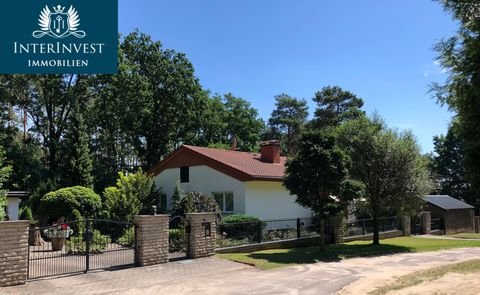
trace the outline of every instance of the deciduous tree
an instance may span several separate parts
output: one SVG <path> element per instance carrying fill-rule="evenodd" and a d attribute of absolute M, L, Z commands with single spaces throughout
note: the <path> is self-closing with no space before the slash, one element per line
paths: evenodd
<path fill-rule="evenodd" d="M 363 183 L 365 188 L 363 197 L 373 221 L 373 244 L 379 244 L 379 219 L 391 211 L 410 213 L 421 205 L 421 197 L 431 191 L 430 177 L 425 160 L 420 153 L 420 149 L 413 135 L 409 132 L 399 133 L 387 128 L 379 118 L 371 119 L 364 117 L 343 124 L 338 129 L 340 142 L 343 148 L 351 157 L 352 163 L 350 174 L 352 178 Z"/>

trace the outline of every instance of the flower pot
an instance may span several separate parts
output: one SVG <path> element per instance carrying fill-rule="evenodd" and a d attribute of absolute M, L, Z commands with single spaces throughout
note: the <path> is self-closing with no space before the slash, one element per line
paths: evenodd
<path fill-rule="evenodd" d="M 65 238 L 51 238 L 51 241 L 52 251 L 58 251 L 62 250 L 65 242 Z"/>

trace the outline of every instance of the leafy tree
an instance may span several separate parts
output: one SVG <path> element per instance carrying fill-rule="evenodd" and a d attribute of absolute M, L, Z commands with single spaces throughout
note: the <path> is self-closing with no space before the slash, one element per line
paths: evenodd
<path fill-rule="evenodd" d="M 11 166 L 6 165 L 4 156 L 5 152 L 3 150 L 2 146 L 0 146 L 0 221 L 2 221 L 5 219 L 5 215 L 4 206 L 6 206 L 6 197 L 3 185 L 7 180 L 9 176 L 11 173 Z"/>
<path fill-rule="evenodd" d="M 68 186 L 77 185 L 88 187 L 92 187 L 93 183 L 92 170 L 92 161 L 89 146 L 89 139 L 86 128 L 79 101 L 77 101 L 74 105 L 65 133 L 65 138 L 63 143 L 64 147 L 64 152 L 63 156 L 65 165 L 63 171 L 64 171 L 62 176 L 64 184 Z"/>
<path fill-rule="evenodd" d="M 7 75 L 1 80 L 0 91 L 4 92 L 12 102 L 27 112 L 32 124 L 31 131 L 39 136 L 46 156 L 46 160 L 50 177 L 57 177 L 60 172 L 58 170 L 61 157 L 60 153 L 62 136 L 63 137 L 72 108 L 74 100 L 88 101 L 93 97 L 89 90 L 87 76 L 81 75 L 40 75 L 36 76 L 24 75 Z"/>
<path fill-rule="evenodd" d="M 446 136 L 434 136 L 434 149 L 435 155 L 433 156 L 432 169 L 439 187 L 437 193 L 450 195 L 451 196 L 469 202 L 478 206 L 479 204 L 472 198 L 472 194 L 470 188 L 470 183 L 466 180 L 465 155 L 463 140 L 459 137 L 456 124 L 455 123 L 450 126 Z"/>
<path fill-rule="evenodd" d="M 324 249 L 325 239 L 325 219 L 340 212 L 345 209 L 347 204 L 353 196 L 349 193 L 344 193 L 344 187 L 352 193 L 355 183 L 347 181 L 349 160 L 347 156 L 340 148 L 337 144 L 335 135 L 331 132 L 306 131 L 302 136 L 299 150 L 295 157 L 287 162 L 284 184 L 291 194 L 297 196 L 296 202 L 305 207 L 311 208 L 320 220 L 320 224 L 321 248 Z M 362 190 L 358 186 L 357 190 Z"/>
<path fill-rule="evenodd" d="M 220 221 L 222 217 L 220 208 L 216 201 L 202 193 L 196 192 L 189 192 L 180 200 L 174 208 L 172 215 L 175 216 L 184 216 L 188 213 L 197 213 L 208 212 L 215 213 L 217 221 Z"/>
<path fill-rule="evenodd" d="M 391 212 L 403 212 L 410 213 L 421 205 L 421 197 L 432 189 L 427 166 L 414 137 L 410 132 L 400 134 L 392 130 L 386 128 L 383 122 L 376 118 L 372 120 L 364 117 L 346 123 L 338 128 L 340 143 L 350 156 L 352 161 L 350 172 L 351 177 L 364 185 L 364 198 L 369 212 L 373 220 L 373 244 L 379 244 L 379 218 Z"/>
<path fill-rule="evenodd" d="M 135 173 L 126 174 L 119 172 L 117 182 L 115 187 L 109 187 L 105 189 L 103 194 L 104 200 L 104 216 L 116 220 L 132 222 L 134 218 L 134 216 L 140 213 L 151 213 L 153 204 L 159 208 L 161 194 L 159 190 L 156 189 L 152 178 L 150 177 L 140 169 L 140 170 Z"/>
<path fill-rule="evenodd" d="M 464 144 L 466 176 L 471 185 L 473 203 L 478 205 L 480 198 L 480 135 L 478 131 L 480 127 L 480 20 L 478 16 L 480 12 L 477 2 L 465 0 L 446 0 L 439 1 L 443 8 L 455 18 L 460 26 L 455 36 L 443 40 L 434 46 L 439 56 L 438 61 L 448 74 L 448 78 L 444 84 L 434 84 L 432 88 L 440 104 L 446 104 L 457 113 L 458 127 L 458 134 Z"/>
<path fill-rule="evenodd" d="M 346 121 L 358 118 L 364 115 L 364 113 L 361 109 L 363 105 L 363 100 L 352 93 L 344 90 L 338 86 L 328 86 L 323 88 L 315 94 L 313 100 L 317 105 L 312 122 L 313 126 L 317 128 L 335 127 Z"/>
<path fill-rule="evenodd" d="M 264 128 L 264 124 L 263 120 L 259 118 L 257 110 L 252 107 L 250 103 L 243 99 L 235 96 L 230 93 L 223 96 L 225 111 L 223 121 L 225 126 L 223 143 L 229 144 L 234 136 L 237 141 L 238 149 L 245 151 L 252 151 L 257 148 L 257 144 L 260 139 L 260 134 Z"/>
<path fill-rule="evenodd" d="M 206 106 L 205 97 L 198 80 L 194 74 L 194 68 L 184 54 L 178 53 L 173 50 L 163 49 L 161 43 L 153 41 L 148 35 L 135 31 L 124 38 L 120 46 L 124 58 L 123 62 L 127 71 L 114 79 L 121 79 L 115 85 L 125 85 L 122 89 L 127 99 L 122 100 L 123 110 L 122 121 L 127 134 L 144 167 L 150 167 L 159 161 L 162 157 L 182 143 L 188 143 L 193 141 L 197 135 L 202 111 Z"/>
<path fill-rule="evenodd" d="M 296 152 L 300 138 L 301 131 L 307 120 L 308 114 L 308 110 L 307 101 L 303 99 L 298 99 L 282 93 L 281 95 L 275 96 L 276 104 L 276 108 L 272 113 L 270 118 L 268 124 L 274 134 L 272 135 L 278 134 L 280 137 L 284 155 L 292 155 Z M 275 139 L 273 137 L 268 139 Z"/>
<path fill-rule="evenodd" d="M 65 188 L 45 194 L 40 201 L 40 210 L 43 220 L 56 221 L 62 217 L 68 220 L 78 219 L 80 217 L 94 217 L 100 212 L 102 205 L 102 201 L 99 195 L 89 188 L 78 186 Z"/>

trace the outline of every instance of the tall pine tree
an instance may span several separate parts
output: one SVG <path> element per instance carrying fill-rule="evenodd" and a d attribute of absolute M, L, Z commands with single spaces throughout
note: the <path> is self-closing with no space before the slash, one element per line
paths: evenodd
<path fill-rule="evenodd" d="M 65 185 L 70 186 L 79 185 L 88 187 L 92 187 L 93 183 L 92 170 L 92 159 L 89 146 L 89 138 L 85 122 L 83 117 L 82 110 L 85 107 L 77 100 L 75 100 L 72 112 L 67 125 L 64 140 L 64 173 L 62 179 Z"/>

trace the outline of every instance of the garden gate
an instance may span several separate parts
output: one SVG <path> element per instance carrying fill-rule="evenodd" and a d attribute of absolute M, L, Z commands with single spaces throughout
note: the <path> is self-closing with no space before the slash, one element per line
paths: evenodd
<path fill-rule="evenodd" d="M 422 234 L 422 227 L 421 220 L 421 216 L 415 216 L 411 217 L 411 232 L 409 232 L 413 235 L 418 235 Z"/>
<path fill-rule="evenodd" d="M 187 254 L 188 241 L 188 237 L 187 233 L 189 232 L 189 227 L 186 220 L 183 216 L 174 216 L 169 221 L 169 261 L 177 260 L 186 258 Z"/>
<path fill-rule="evenodd" d="M 122 267 L 135 266 L 135 224 L 128 222 L 121 222 L 109 220 L 93 219 L 86 219 L 68 222 L 60 222 L 51 226 L 30 229 L 29 236 L 28 278 L 32 279 L 44 277 L 78 273 L 85 273 L 91 270 L 111 269 Z"/>

